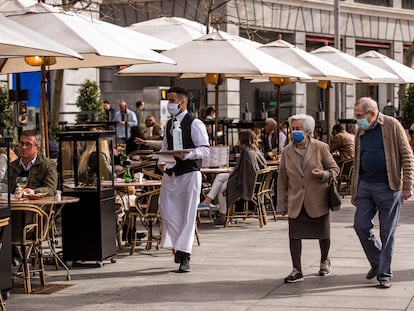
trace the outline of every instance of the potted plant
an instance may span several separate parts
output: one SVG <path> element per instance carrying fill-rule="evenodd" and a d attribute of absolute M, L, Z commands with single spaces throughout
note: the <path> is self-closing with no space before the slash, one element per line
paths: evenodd
<path fill-rule="evenodd" d="M 77 123 L 85 123 L 93 121 L 105 121 L 105 114 L 103 108 L 103 101 L 101 98 L 101 94 L 99 86 L 96 81 L 92 81 L 87 79 L 83 84 L 82 82 L 76 102 L 77 107 L 79 108 L 81 112 L 76 119 Z"/>

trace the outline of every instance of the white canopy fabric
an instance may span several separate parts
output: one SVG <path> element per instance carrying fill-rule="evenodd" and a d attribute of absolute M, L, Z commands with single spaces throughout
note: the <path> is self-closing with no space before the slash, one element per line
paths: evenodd
<path fill-rule="evenodd" d="M 278 40 L 268 43 L 258 48 L 261 51 L 286 63 L 299 69 L 316 80 L 330 80 L 334 82 L 355 81 L 359 80 L 359 78 L 344 70 L 332 64 L 327 62 L 322 59 L 299 48 L 279 38 Z"/>
<path fill-rule="evenodd" d="M 183 18 L 177 17 L 161 17 L 153 19 L 133 24 L 126 28 L 136 31 L 176 44 L 177 46 L 188 42 L 198 38 L 206 34 L 207 33 L 206 26 L 200 23 Z"/>
<path fill-rule="evenodd" d="M 361 54 L 356 57 L 365 61 L 398 76 L 401 80 L 400 84 L 401 83 L 414 83 L 414 71 L 413 69 L 394 60 L 376 51 L 372 50 Z"/>
<path fill-rule="evenodd" d="M 192 78 L 203 77 L 208 73 L 221 73 L 233 78 L 245 78 L 261 76 L 289 77 L 303 79 L 311 79 L 308 75 L 296 69 L 291 66 L 272 57 L 245 43 L 233 36 L 221 31 L 211 33 L 162 53 L 162 55 L 166 56 L 177 62 L 177 65 L 161 64 L 144 64 L 134 65 L 117 73 L 122 76 L 172 76 L 186 78 Z"/>
<path fill-rule="evenodd" d="M 162 50 L 170 48 L 171 44 L 154 38 L 149 41 L 144 41 L 143 36 L 135 32 L 122 27 L 82 16 L 74 13 L 65 12 L 44 4 L 35 4 L 18 13 L 14 13 L 8 17 L 18 23 L 30 28 L 35 31 L 43 34 L 53 40 L 57 40 L 66 46 L 81 54 L 84 60 L 70 59 L 62 59 L 57 61 L 56 64 L 49 67 L 50 70 L 61 69 L 125 65 L 140 63 L 150 63 L 159 62 L 174 63 L 173 61 L 162 55 L 149 49 Z M 20 72 L 29 71 L 36 71 L 40 70 L 16 59 L 16 61 L 10 61 L 7 65 L 2 68 L 2 73 Z"/>
<path fill-rule="evenodd" d="M 42 56 L 74 57 L 81 60 L 82 56 L 71 49 L 59 43 L 44 36 L 43 35 L 17 23 L 10 19 L 0 15 L 0 64 L 5 64 L 9 58 L 20 58 L 33 55 Z"/>
<path fill-rule="evenodd" d="M 175 44 L 178 46 L 199 38 L 207 34 L 207 27 L 201 23 L 183 18 L 179 17 L 161 17 L 133 24 L 127 27 L 133 30 L 153 36 Z M 234 36 L 235 38 L 255 47 L 261 46 L 263 44 L 232 34 L 227 34 L 230 36 Z M 215 29 L 211 29 L 210 32 L 218 31 Z"/>
<path fill-rule="evenodd" d="M 367 83 L 371 82 L 380 83 L 399 83 L 399 78 L 395 75 L 376 66 L 370 64 L 358 58 L 348 54 L 329 46 L 324 46 L 313 51 L 310 53 L 358 77 L 362 82 Z"/>

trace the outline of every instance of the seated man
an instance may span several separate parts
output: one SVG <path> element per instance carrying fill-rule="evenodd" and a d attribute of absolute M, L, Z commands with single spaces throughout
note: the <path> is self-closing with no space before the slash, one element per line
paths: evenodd
<path fill-rule="evenodd" d="M 330 144 L 330 149 L 331 153 L 337 152 L 340 154 L 337 156 L 334 155 L 334 158 L 338 164 L 339 163 L 344 162 L 342 161 L 353 159 L 355 146 L 354 142 L 355 136 L 351 134 L 346 131 L 343 125 L 337 124 L 333 126 L 332 134 L 335 135 Z"/>
<path fill-rule="evenodd" d="M 46 193 L 51 196 L 54 196 L 56 192 L 58 176 L 55 164 L 50 159 L 43 157 L 41 153 L 39 152 L 41 148 L 41 138 L 40 134 L 33 130 L 26 130 L 21 133 L 19 148 L 20 157 L 14 161 L 10 163 L 9 191 L 14 192 L 16 187 L 16 181 L 17 177 L 28 177 L 27 185 L 24 190 L 24 195 L 31 195 L 37 193 Z"/>

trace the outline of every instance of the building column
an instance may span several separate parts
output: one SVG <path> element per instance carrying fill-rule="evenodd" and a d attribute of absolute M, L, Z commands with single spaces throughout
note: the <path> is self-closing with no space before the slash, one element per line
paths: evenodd
<path fill-rule="evenodd" d="M 295 107 L 296 109 L 296 114 L 306 114 L 306 106 L 307 101 L 306 92 L 306 83 L 295 83 L 295 93 L 293 98 Z M 302 49 L 306 51 L 306 33 L 304 32 L 296 31 L 295 34 L 295 44 L 297 47 Z M 297 69 L 300 70 L 300 68 Z"/>
<path fill-rule="evenodd" d="M 345 99 L 344 108 L 345 118 L 348 119 L 352 119 L 354 115 L 354 110 L 353 110 L 356 99 L 355 93 L 356 93 L 355 83 L 346 83 L 345 86 Z M 343 36 L 345 52 L 351 55 L 355 55 L 355 38 L 353 37 L 349 37 L 345 36 L 344 38 Z M 346 70 L 346 67 L 342 69 Z"/>

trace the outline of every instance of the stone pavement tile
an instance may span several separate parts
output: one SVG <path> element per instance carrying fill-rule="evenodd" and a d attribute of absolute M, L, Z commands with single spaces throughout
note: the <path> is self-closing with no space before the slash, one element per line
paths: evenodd
<path fill-rule="evenodd" d="M 129 257 L 127 248 L 119 252 L 116 264 L 105 263 L 102 268 L 80 267 L 71 267 L 72 280 L 67 282 L 74 285 L 50 295 L 36 295 L 14 294 L 7 300 L 8 310 L 68 310 L 72 311 L 175 310 L 224 310 L 228 311 L 285 310 L 409 310 L 414 311 L 412 304 L 414 291 L 414 246 L 412 242 L 412 227 L 414 223 L 414 200 L 410 200 L 403 209 L 397 235 L 393 267 L 394 271 L 393 287 L 385 290 L 374 288 L 378 281 L 365 279 L 369 266 L 352 226 L 354 207 L 350 206 L 349 199 L 345 198 L 341 211 L 332 214 L 332 242 L 330 256 L 333 264 L 331 276 L 318 277 L 320 254 L 317 240 L 306 240 L 303 244 L 303 262 L 304 282 L 293 284 L 284 284 L 283 279 L 292 270 L 288 243 L 287 220 L 272 221 L 266 226 L 260 229 L 255 218 L 225 228 L 204 224 L 199 226 L 201 246 L 194 246 L 191 262 L 192 273 L 183 274 L 175 273 L 177 268 L 170 250 L 145 250 L 140 246 L 135 254 Z M 47 282 L 66 283 L 64 270 L 55 271 L 53 266 L 47 266 Z"/>

